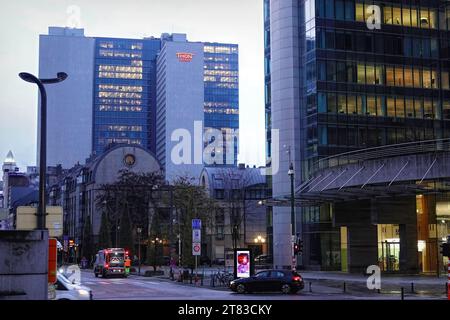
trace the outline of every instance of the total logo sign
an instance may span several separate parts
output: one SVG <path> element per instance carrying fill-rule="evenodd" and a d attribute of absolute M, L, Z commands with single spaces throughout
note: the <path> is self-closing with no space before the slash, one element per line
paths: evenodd
<path fill-rule="evenodd" d="M 192 246 L 192 254 L 195 256 L 200 256 L 201 254 L 201 244 L 199 243 L 193 243 Z"/>
<path fill-rule="evenodd" d="M 179 61 L 182 62 L 191 62 L 193 58 L 194 54 L 193 53 L 181 52 L 177 52 L 176 55 Z"/>

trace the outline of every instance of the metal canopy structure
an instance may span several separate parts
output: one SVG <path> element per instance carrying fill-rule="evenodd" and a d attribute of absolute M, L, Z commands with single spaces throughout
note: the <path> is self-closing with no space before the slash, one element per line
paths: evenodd
<path fill-rule="evenodd" d="M 433 194 L 450 192 L 450 173 L 447 169 L 447 159 L 450 155 L 450 139 L 439 139 L 401 144 L 389 145 L 381 147 L 360 150 L 337 155 L 323 159 L 314 164 L 312 177 L 295 188 L 295 206 L 302 207 L 317 206 L 321 204 L 379 198 L 389 198 L 401 196 L 413 196 L 421 194 Z M 262 201 L 267 206 L 290 206 L 290 195 L 279 196 Z M 423 157 L 415 161 L 410 157 Z M 381 183 L 380 176 L 384 179 Z M 410 176 L 412 171 L 414 177 Z M 429 174 L 434 171 L 434 175 Z"/>

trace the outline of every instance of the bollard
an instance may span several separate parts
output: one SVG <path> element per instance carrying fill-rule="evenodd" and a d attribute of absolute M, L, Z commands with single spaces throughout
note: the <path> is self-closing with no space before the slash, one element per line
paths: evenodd
<path fill-rule="evenodd" d="M 401 287 L 401 300 L 404 300 L 404 289 L 405 288 Z"/>
<path fill-rule="evenodd" d="M 414 287 L 414 283 L 412 281 L 411 286 L 411 293 L 415 293 Z"/>
<path fill-rule="evenodd" d="M 190 277 L 190 284 L 192 284 L 192 278 L 193 278 L 191 273 L 189 279 Z"/>
<path fill-rule="evenodd" d="M 379 289 L 377 289 L 377 293 L 380 294 L 381 294 L 381 290 Z"/>
<path fill-rule="evenodd" d="M 213 272 L 212 277 L 212 287 L 215 287 L 215 275 Z"/>
<path fill-rule="evenodd" d="M 309 292 L 312 292 L 312 284 L 313 283 L 309 282 Z"/>
<path fill-rule="evenodd" d="M 448 295 L 449 291 L 449 286 L 446 282 L 445 287 L 445 294 Z"/>
<path fill-rule="evenodd" d="M 343 285 L 343 292 L 346 293 L 346 282 L 344 282 Z"/>
<path fill-rule="evenodd" d="M 201 276 L 201 286 L 203 286 L 203 283 L 204 279 L 203 281 L 204 277 L 204 271 Z"/>

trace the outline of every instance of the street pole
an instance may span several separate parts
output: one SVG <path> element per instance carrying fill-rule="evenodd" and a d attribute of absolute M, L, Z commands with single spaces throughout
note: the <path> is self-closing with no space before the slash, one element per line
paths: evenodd
<path fill-rule="evenodd" d="M 141 243 L 140 241 L 142 229 L 140 228 L 137 229 L 138 233 L 138 275 L 140 275 L 141 267 Z"/>
<path fill-rule="evenodd" d="M 295 207 L 294 186 L 294 171 L 293 164 L 294 163 L 290 162 L 289 171 L 288 169 L 288 174 L 290 177 L 290 181 L 291 195 L 290 199 L 291 205 L 291 232 L 292 238 L 291 242 L 292 258 L 292 267 L 294 271 L 296 268 L 297 260 L 296 262 L 296 257 L 294 251 L 294 244 L 296 233 L 295 211 Z"/>
<path fill-rule="evenodd" d="M 42 230 L 46 229 L 46 156 L 47 118 L 47 96 L 44 84 L 50 84 L 62 82 L 67 78 L 67 74 L 63 72 L 57 72 L 57 78 L 47 79 L 40 79 L 29 73 L 22 72 L 18 75 L 24 81 L 36 84 L 38 86 L 41 98 L 40 126 L 39 171 L 39 202 L 37 212 L 37 229 Z"/>

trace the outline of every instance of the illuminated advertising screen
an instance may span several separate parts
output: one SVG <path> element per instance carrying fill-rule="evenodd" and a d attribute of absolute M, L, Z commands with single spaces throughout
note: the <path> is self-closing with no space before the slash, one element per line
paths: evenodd
<path fill-rule="evenodd" d="M 236 253 L 235 257 L 236 269 L 236 277 L 239 278 L 247 278 L 251 276 L 251 257 L 250 250 L 244 250 L 237 250 Z"/>

